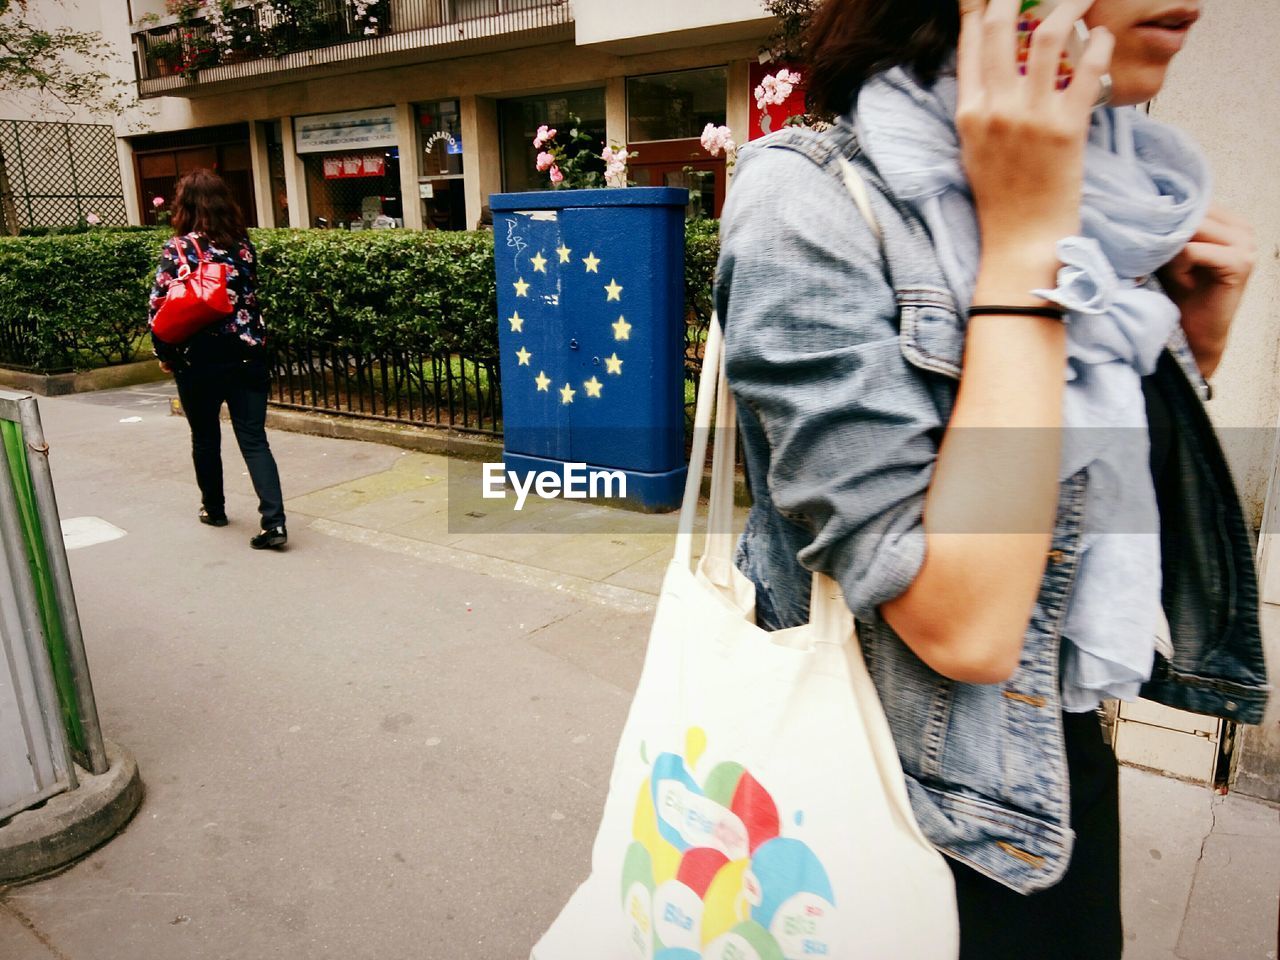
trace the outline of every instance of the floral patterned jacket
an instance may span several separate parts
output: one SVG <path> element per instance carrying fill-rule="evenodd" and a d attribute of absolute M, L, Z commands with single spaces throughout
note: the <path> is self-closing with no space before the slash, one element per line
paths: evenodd
<path fill-rule="evenodd" d="M 175 345 L 162 342 L 152 335 L 154 353 L 158 358 L 179 368 L 199 365 L 206 362 L 257 356 L 265 344 L 266 335 L 257 298 L 256 251 L 247 236 L 229 250 L 215 246 L 201 233 L 190 233 L 181 238 L 173 237 L 164 244 L 149 301 L 148 326 L 152 326 L 169 286 L 178 276 L 182 256 L 191 269 L 195 269 L 200 257 L 229 264 L 228 294 L 236 311 L 223 320 L 212 324 L 183 344 Z"/>

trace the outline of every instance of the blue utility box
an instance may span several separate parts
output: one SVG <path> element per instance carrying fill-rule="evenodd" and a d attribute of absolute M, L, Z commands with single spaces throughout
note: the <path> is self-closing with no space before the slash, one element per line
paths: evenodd
<path fill-rule="evenodd" d="M 686 474 L 684 451 L 684 228 L 687 190 L 642 187 L 492 194 L 506 470 L 521 477 L 553 471 L 565 484 L 576 476 L 592 497 L 617 497 L 624 476 L 626 505 L 655 512 L 679 507 Z"/>

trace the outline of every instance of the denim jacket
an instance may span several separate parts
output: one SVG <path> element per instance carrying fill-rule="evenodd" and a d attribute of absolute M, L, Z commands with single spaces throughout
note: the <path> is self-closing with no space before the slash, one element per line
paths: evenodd
<path fill-rule="evenodd" d="M 737 564 L 757 587 L 757 622 L 771 630 L 807 621 L 811 570 L 820 570 L 840 582 L 896 741 L 916 817 L 928 837 L 945 853 L 1023 893 L 1049 887 L 1065 872 L 1072 845 L 1058 665 L 1062 618 L 1072 587 L 1083 521 L 1084 472 L 1063 481 L 1049 559 L 1015 674 L 1001 685 L 965 684 L 940 676 L 916 657 L 879 614 L 879 605 L 903 593 L 924 559 L 923 505 L 937 450 L 956 398 L 965 338 L 964 311 L 951 296 L 924 225 L 892 197 L 859 147 L 851 124 L 844 120 L 823 134 L 790 128 L 743 147 L 723 218 L 715 303 L 724 326 L 728 379 L 739 405 L 744 460 L 754 503 L 738 548 Z M 1145 389 L 1162 400 L 1172 427 L 1167 469 L 1157 482 L 1165 570 L 1163 600 L 1173 639 L 1173 657 L 1158 662 L 1143 695 L 1181 708 L 1256 724 L 1265 709 L 1267 694 L 1251 537 L 1228 470 L 1195 386 L 1201 382 L 1183 341 L 1167 351 Z M 867 185 L 882 241 L 859 214 L 841 178 L 840 157 L 851 160 Z"/>

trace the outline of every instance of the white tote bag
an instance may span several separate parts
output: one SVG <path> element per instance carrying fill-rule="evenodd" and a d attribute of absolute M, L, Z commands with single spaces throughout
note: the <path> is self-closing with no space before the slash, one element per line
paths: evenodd
<path fill-rule="evenodd" d="M 815 575 L 809 625 L 770 633 L 754 625 L 754 587 L 732 564 L 732 470 L 736 432 L 732 400 L 724 379 L 720 327 L 712 319 L 695 417 L 694 449 L 674 557 L 665 576 L 641 679 L 616 755 L 605 809 L 593 850 L 591 873 L 532 952 L 532 960 L 950 960 L 959 952 L 953 876 L 914 820 L 889 727 L 855 638 L 854 623 L 835 581 Z M 696 572 L 691 569 L 693 524 L 714 399 L 717 409 L 707 546 Z"/>

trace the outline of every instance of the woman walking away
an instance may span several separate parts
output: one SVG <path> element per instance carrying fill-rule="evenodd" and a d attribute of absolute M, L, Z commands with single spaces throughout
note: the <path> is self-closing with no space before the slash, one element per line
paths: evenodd
<path fill-rule="evenodd" d="M 226 403 L 235 435 L 259 500 L 262 530 L 249 541 L 253 549 L 282 548 L 287 541 L 283 499 L 277 466 L 267 440 L 265 422 L 269 380 L 264 328 L 257 299 L 256 257 L 241 212 L 224 181 L 208 169 L 196 169 L 184 175 L 178 183 L 172 207 L 172 225 L 176 234 L 163 247 L 149 306 L 155 352 L 165 370 L 174 374 L 182 407 L 191 429 L 193 463 L 203 503 L 198 515 L 200 522 L 216 527 L 227 526 L 221 456 L 220 410 Z M 193 271 L 202 260 L 228 264 L 227 287 L 233 313 L 215 321 L 178 346 L 163 341 L 154 334 L 154 322 L 171 284 L 189 269 Z"/>
<path fill-rule="evenodd" d="M 1028 0 L 825 0 L 810 33 L 809 95 L 842 119 L 821 134 L 789 127 L 743 148 L 724 214 L 716 299 L 754 501 L 737 561 L 756 587 L 757 622 L 771 630 L 806 622 L 812 570 L 839 581 L 895 738 L 915 816 L 955 874 L 963 960 L 1118 960 L 1122 950 L 1117 766 L 1095 713 L 1103 699 L 1138 697 L 1250 724 L 1261 720 L 1267 696 L 1250 533 L 1203 403 L 1253 262 L 1250 228 L 1212 203 L 1205 160 L 1185 136 L 1133 108 L 1158 93 L 1200 10 L 1197 0 L 1059 0 L 1031 35 Z M 1172 646 L 1156 639 L 1166 618 Z"/>

